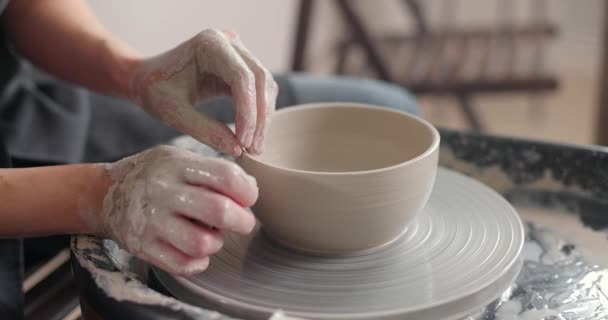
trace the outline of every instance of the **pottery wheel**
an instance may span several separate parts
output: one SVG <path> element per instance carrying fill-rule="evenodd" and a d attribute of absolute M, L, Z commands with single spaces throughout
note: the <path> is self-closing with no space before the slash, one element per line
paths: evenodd
<path fill-rule="evenodd" d="M 192 304 L 214 309 L 235 316 L 247 318 L 267 318 L 278 308 L 291 317 L 331 319 L 457 319 L 479 310 L 500 296 L 514 280 L 521 267 L 520 256 L 524 241 L 523 224 L 512 206 L 497 193 L 473 179 L 441 168 L 428 204 L 399 240 L 378 251 L 367 254 L 337 257 L 313 256 L 291 251 L 278 245 L 259 230 L 247 236 L 226 235 L 224 250 L 212 257 L 209 269 L 201 274 L 189 277 L 174 277 L 155 268 L 155 273 L 162 284 L 177 298 Z"/>

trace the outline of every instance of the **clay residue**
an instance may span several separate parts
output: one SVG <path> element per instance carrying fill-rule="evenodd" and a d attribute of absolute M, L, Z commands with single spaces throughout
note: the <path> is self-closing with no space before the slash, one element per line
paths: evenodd
<path fill-rule="evenodd" d="M 471 162 L 461 160 L 455 157 L 454 153 L 447 148 L 440 149 L 440 165 L 462 173 L 474 176 L 474 178 L 487 184 L 499 193 L 504 194 L 520 186 L 516 185 L 506 172 L 497 164 L 492 166 L 484 167 L 480 167 Z M 570 193 L 586 197 L 592 197 L 589 192 L 575 185 L 567 185 L 555 178 L 550 169 L 545 169 L 542 176 L 536 178 L 523 186 L 527 189 L 534 189 L 553 192 L 558 192 L 566 191 Z M 536 157 L 540 157 L 535 153 L 531 153 L 525 157 L 538 161 Z"/>
<path fill-rule="evenodd" d="M 531 320 L 547 319 L 578 320 L 602 320 L 608 318 L 608 258 L 598 253 L 605 252 L 608 231 L 596 231 L 583 225 L 576 215 L 561 209 L 522 207 L 517 207 L 519 212 L 527 223 L 527 238 L 524 249 L 524 265 L 516 282 L 503 297 L 489 306 L 482 313 L 466 318 L 470 320 L 510 320 L 514 319 Z"/>
<path fill-rule="evenodd" d="M 120 272 L 119 270 L 109 270 L 98 265 L 106 263 L 106 267 L 110 267 L 114 265 L 103 249 L 101 239 L 88 236 L 79 236 L 72 239 L 72 249 L 80 266 L 87 270 L 91 275 L 99 289 L 103 291 L 109 296 L 119 301 L 126 301 L 146 305 L 154 305 L 168 308 L 175 311 L 181 312 L 192 319 L 209 320 L 227 320 L 232 318 L 222 315 L 214 311 L 201 309 L 193 306 L 188 305 L 177 300 L 163 295 L 151 289 L 127 273 Z"/>

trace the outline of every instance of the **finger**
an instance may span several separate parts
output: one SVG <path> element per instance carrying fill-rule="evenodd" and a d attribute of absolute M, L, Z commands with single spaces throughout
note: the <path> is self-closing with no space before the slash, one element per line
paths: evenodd
<path fill-rule="evenodd" d="M 206 225 L 218 228 L 218 229 L 231 231 L 244 234 L 251 232 L 255 225 L 255 219 L 252 213 L 248 210 L 242 207 L 230 198 L 216 192 L 203 188 L 192 186 L 184 186 L 181 191 L 178 191 L 173 199 L 172 210 Z"/>
<path fill-rule="evenodd" d="M 218 252 L 223 245 L 223 239 L 222 234 L 218 231 L 198 225 L 179 215 L 174 216 L 169 216 L 168 218 L 154 221 L 153 225 L 159 238 L 165 241 L 186 255 L 195 258 L 200 258 L 212 255 Z"/>
<path fill-rule="evenodd" d="M 190 275 L 202 272 L 207 269 L 209 262 L 209 257 L 197 258 L 192 258 L 182 253 L 172 246 L 162 240 L 157 239 L 147 244 L 143 250 L 142 259 L 147 261 L 170 273 L 183 276 Z"/>
<path fill-rule="evenodd" d="M 256 57 L 252 55 L 239 38 L 234 33 L 228 32 L 228 35 L 231 39 L 233 46 L 243 59 L 250 69 L 254 73 L 256 86 L 256 97 L 257 113 L 256 128 L 253 137 L 253 142 L 251 148 L 247 150 L 258 155 L 262 152 L 265 129 L 272 113 L 275 109 L 276 97 L 278 93 L 278 87 L 271 74 L 261 63 Z"/>
<path fill-rule="evenodd" d="M 251 146 L 257 117 L 256 98 L 255 76 L 243 59 L 233 47 L 227 36 L 216 30 L 210 30 L 200 33 L 201 41 L 214 43 L 214 46 L 201 46 L 205 50 L 199 50 L 199 55 L 198 60 L 200 72 L 210 72 L 219 76 L 229 85 L 234 103 L 236 116 L 235 119 L 236 135 L 243 148 L 248 148 Z"/>
<path fill-rule="evenodd" d="M 239 166 L 234 163 L 220 159 L 204 159 L 200 160 L 195 160 L 184 169 L 184 178 L 186 182 L 193 185 L 202 186 L 220 193 L 232 199 L 236 202 L 245 207 L 251 207 L 257 199 L 258 195 L 258 189 L 256 180 L 248 174 Z"/>
<path fill-rule="evenodd" d="M 269 105 L 273 108 L 267 110 L 267 112 L 263 127 L 262 128 L 262 133 L 254 143 L 254 147 L 253 154 L 262 154 L 264 147 L 264 143 L 266 140 L 267 135 L 269 126 L 271 121 L 271 114 L 275 112 L 276 103 L 278 92 L 278 85 L 277 88 L 274 92 L 271 97 L 271 101 Z"/>
<path fill-rule="evenodd" d="M 176 110 L 174 117 L 165 118 L 165 121 L 176 129 L 189 135 L 201 142 L 222 153 L 237 157 L 241 155 L 242 149 L 233 132 L 224 124 L 215 119 L 209 117 L 190 107 L 184 107 Z"/>

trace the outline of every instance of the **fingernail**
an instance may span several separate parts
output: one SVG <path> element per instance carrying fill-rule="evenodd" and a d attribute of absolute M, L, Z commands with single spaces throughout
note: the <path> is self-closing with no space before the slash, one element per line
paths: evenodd
<path fill-rule="evenodd" d="M 199 260 L 189 263 L 185 269 L 185 273 L 189 275 L 200 273 L 204 271 L 208 268 L 209 264 L 209 260 L 208 258 L 204 258 L 204 259 Z"/>
<path fill-rule="evenodd" d="M 246 234 L 248 234 L 252 232 L 255 228 L 257 221 L 254 219 L 252 224 L 248 226 L 248 228 L 246 230 Z"/>
<path fill-rule="evenodd" d="M 223 246 L 223 241 L 214 241 L 212 246 L 211 249 L 214 252 L 219 252 Z"/>
<path fill-rule="evenodd" d="M 222 217 L 222 226 L 226 228 L 233 228 L 237 226 L 238 222 L 237 220 L 238 218 L 234 211 L 230 210 L 224 210 L 224 213 Z"/>

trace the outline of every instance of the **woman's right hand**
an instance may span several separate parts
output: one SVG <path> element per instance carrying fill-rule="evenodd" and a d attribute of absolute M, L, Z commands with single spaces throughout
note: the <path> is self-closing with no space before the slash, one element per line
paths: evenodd
<path fill-rule="evenodd" d="M 119 246 L 136 256 L 173 274 L 186 275 L 202 272 L 208 267 L 209 256 L 219 251 L 223 244 L 223 231 L 228 231 L 246 234 L 252 231 L 255 225 L 255 218 L 247 208 L 254 204 L 258 196 L 258 189 L 255 179 L 247 174 L 236 164 L 220 159 L 201 157 L 193 153 L 173 147 L 161 146 L 121 160 L 109 166 L 108 170 L 113 182 L 105 197 L 100 217 L 103 224 L 103 233 L 117 242 Z"/>
<path fill-rule="evenodd" d="M 158 56 L 138 60 L 131 77 L 129 98 L 150 113 L 169 125 L 220 152 L 233 156 L 240 156 L 243 149 L 256 155 L 263 151 L 264 137 L 276 103 L 278 87 L 272 75 L 246 47 L 235 32 L 210 29 L 202 32 L 174 48 Z M 194 106 L 200 103 L 221 96 L 230 96 L 234 102 L 235 116 L 235 134 L 224 124 L 199 112 Z"/>

